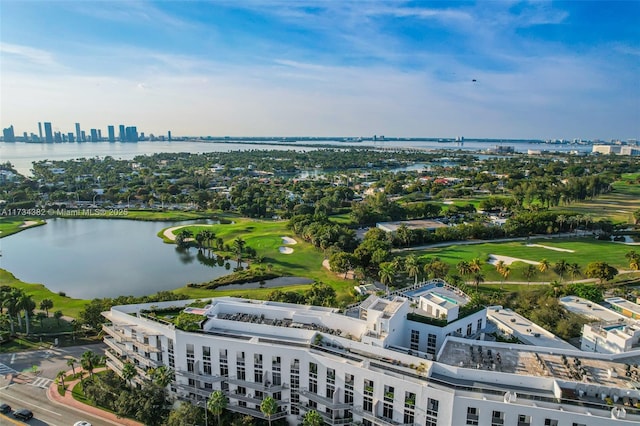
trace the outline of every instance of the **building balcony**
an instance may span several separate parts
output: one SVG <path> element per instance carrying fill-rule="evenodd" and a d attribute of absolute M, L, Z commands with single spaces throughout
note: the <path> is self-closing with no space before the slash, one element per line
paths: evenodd
<path fill-rule="evenodd" d="M 202 387 L 192 386 L 187 384 L 180 383 L 174 385 L 178 390 L 183 391 L 189 394 L 194 394 L 202 398 L 208 398 L 212 395 L 210 394 L 215 391 L 215 389 Z"/>
<path fill-rule="evenodd" d="M 125 334 L 123 328 L 113 325 L 109 325 L 103 324 L 102 330 L 110 336 L 111 336 L 119 343 L 129 342 L 132 341 L 132 337 Z"/>
<path fill-rule="evenodd" d="M 331 409 L 337 410 L 344 409 L 350 409 L 352 404 L 348 403 L 334 401 L 333 399 L 322 396 L 309 391 L 307 388 L 300 388 L 300 395 L 308 399 L 324 406 Z"/>
<path fill-rule="evenodd" d="M 163 364 L 158 361 L 154 360 L 153 360 L 133 351 L 129 352 L 127 352 L 127 355 L 136 359 L 142 366 L 150 368 L 156 368 Z"/>
<path fill-rule="evenodd" d="M 260 405 L 263 400 L 256 398 L 251 394 L 241 394 L 234 392 L 226 392 L 226 394 L 230 400 L 234 400 L 243 401 L 252 404 Z M 284 400 L 276 400 L 277 406 L 284 406 L 289 404 L 289 400 L 288 399 Z"/>
<path fill-rule="evenodd" d="M 385 417 L 380 414 L 378 414 L 382 405 L 379 401 L 375 405 L 373 412 L 364 411 L 362 406 L 354 407 L 353 412 L 357 415 L 372 422 L 377 425 L 382 426 L 414 426 L 416 423 L 410 423 L 406 424 L 401 422 L 396 421 L 390 418 Z"/>
<path fill-rule="evenodd" d="M 286 385 L 282 384 L 277 386 L 275 385 L 271 385 L 268 381 L 266 385 L 262 383 L 258 383 L 250 381 L 237 379 L 238 377 L 234 376 L 229 378 L 225 380 L 230 384 L 241 386 L 257 390 L 268 393 L 280 392 L 286 389 Z"/>
<path fill-rule="evenodd" d="M 220 382 L 226 380 L 226 377 L 224 376 L 215 375 L 215 376 L 202 373 L 189 372 L 185 370 L 180 369 L 176 369 L 175 372 L 176 376 L 180 376 L 182 377 L 189 378 L 201 381 L 208 383 L 213 383 Z"/>
<path fill-rule="evenodd" d="M 235 404 L 228 404 L 226 409 L 231 411 L 244 414 L 249 415 L 256 418 L 265 420 L 269 421 L 270 420 L 272 421 L 284 418 L 288 415 L 288 411 L 280 411 L 274 414 L 269 418 L 258 409 L 255 408 L 245 407 Z"/>
<path fill-rule="evenodd" d="M 325 412 L 320 411 L 315 408 L 311 407 L 306 404 L 301 403 L 295 405 L 302 411 L 307 412 L 311 410 L 315 410 L 322 418 L 324 423 L 334 426 L 337 425 L 352 425 L 353 419 L 351 416 L 343 417 L 336 415 L 332 418 L 330 415 Z M 301 415 L 301 419 L 303 418 Z"/>
<path fill-rule="evenodd" d="M 103 340 L 106 345 L 112 350 L 119 354 L 120 355 L 124 355 L 126 352 L 126 348 L 121 344 L 117 343 L 116 339 L 114 337 L 108 336 L 110 337 L 105 336 Z"/>

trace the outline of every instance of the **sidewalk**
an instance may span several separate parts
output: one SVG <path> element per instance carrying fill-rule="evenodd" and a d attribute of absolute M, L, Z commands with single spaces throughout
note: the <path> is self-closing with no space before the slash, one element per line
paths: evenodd
<path fill-rule="evenodd" d="M 114 425 L 131 426 L 143 426 L 143 424 L 129 419 L 120 418 L 115 414 L 80 402 L 74 399 L 71 390 L 81 380 L 77 379 L 69 382 L 65 381 L 65 386 L 68 386 L 64 396 L 60 395 L 58 391 L 58 386 L 55 381 L 50 385 L 47 391 L 47 396 L 49 400 L 55 403 L 66 406 L 82 413 L 87 413 L 100 418 Z M 72 376 L 73 374 L 72 370 L 67 372 L 67 376 Z M 81 413 L 77 417 L 82 418 Z"/>

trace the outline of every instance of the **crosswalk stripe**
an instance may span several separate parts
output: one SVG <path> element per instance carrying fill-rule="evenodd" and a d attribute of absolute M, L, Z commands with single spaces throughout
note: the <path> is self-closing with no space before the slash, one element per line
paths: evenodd
<path fill-rule="evenodd" d="M 0 363 L 0 375 L 5 375 L 11 373 L 17 373 L 17 371 L 10 367 L 4 364 Z"/>
<path fill-rule="evenodd" d="M 35 379 L 33 382 L 30 383 L 31 385 L 43 388 L 47 388 L 49 385 L 49 384 L 53 382 L 53 380 L 46 378 L 41 378 L 43 377 Z"/>

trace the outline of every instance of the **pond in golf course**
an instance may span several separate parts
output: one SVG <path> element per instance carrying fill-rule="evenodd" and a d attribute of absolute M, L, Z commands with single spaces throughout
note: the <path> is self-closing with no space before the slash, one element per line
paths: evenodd
<path fill-rule="evenodd" d="M 235 262 L 231 262 L 231 268 L 227 269 L 225 265 L 203 259 L 196 248 L 181 250 L 172 244 L 165 244 L 156 234 L 164 228 L 191 223 L 206 223 L 206 221 L 176 222 L 149 222 L 128 220 L 88 219 L 57 219 L 49 219 L 46 225 L 35 227 L 1 239 L 0 244 L 1 249 L 0 268 L 7 270 L 23 281 L 31 283 L 41 283 L 54 292 L 64 292 L 71 297 L 78 298 L 115 297 L 121 295 L 147 295 L 162 290 L 171 290 L 192 283 L 205 282 L 232 272 Z"/>

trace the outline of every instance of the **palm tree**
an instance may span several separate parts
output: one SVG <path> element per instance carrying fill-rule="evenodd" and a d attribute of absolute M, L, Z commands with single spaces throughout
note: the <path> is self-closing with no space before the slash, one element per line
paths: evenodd
<path fill-rule="evenodd" d="M 122 372 L 122 376 L 124 380 L 126 380 L 129 384 L 130 387 L 131 385 L 131 380 L 137 375 L 137 371 L 133 363 L 129 362 L 125 362 L 123 366 Z"/>
<path fill-rule="evenodd" d="M 534 265 L 530 264 L 528 264 L 523 273 L 524 276 L 527 280 L 527 284 L 530 284 L 530 281 L 532 277 L 536 274 L 536 268 Z"/>
<path fill-rule="evenodd" d="M 459 275 L 464 276 L 471 274 L 472 270 L 470 265 L 469 262 L 465 261 L 461 261 L 456 265 Z"/>
<path fill-rule="evenodd" d="M 550 266 L 550 262 L 545 258 L 539 262 L 538 267 L 539 271 L 543 273 L 547 271 L 548 270 Z"/>
<path fill-rule="evenodd" d="M 480 272 L 482 266 L 482 262 L 479 258 L 475 257 L 477 258 L 472 259 L 469 265 L 472 273 L 475 273 Z"/>
<path fill-rule="evenodd" d="M 210 394 L 209 398 L 207 402 L 207 409 L 217 417 L 217 425 L 220 426 L 222 425 L 220 417 L 226 408 L 228 404 L 228 400 L 225 394 L 220 390 L 216 390 Z"/>
<path fill-rule="evenodd" d="M 324 423 L 322 416 L 315 410 L 312 409 L 305 414 L 303 421 L 303 426 L 322 426 Z"/>
<path fill-rule="evenodd" d="M 23 310 L 25 315 L 26 333 L 28 336 L 30 333 L 30 314 L 32 314 L 36 306 L 36 304 L 33 300 L 31 295 L 25 294 L 23 293 L 18 301 L 19 308 Z"/>
<path fill-rule="evenodd" d="M 63 312 L 59 310 L 55 312 L 54 313 L 53 315 L 57 322 L 57 325 L 60 326 L 60 320 L 63 316 Z"/>
<path fill-rule="evenodd" d="M 510 267 L 507 265 L 505 265 L 500 273 L 503 279 L 503 282 L 504 284 L 504 280 L 508 279 L 509 275 L 510 275 L 511 271 Z"/>
<path fill-rule="evenodd" d="M 99 361 L 99 356 L 91 351 L 90 350 L 83 353 L 80 361 L 82 366 L 84 370 L 88 372 L 91 379 L 93 376 L 93 371 L 98 363 Z"/>
<path fill-rule="evenodd" d="M 278 407 L 276 400 L 272 396 L 268 396 L 264 398 L 260 405 L 260 410 L 267 418 L 270 426 L 272 421 L 271 418 L 277 411 Z"/>
<path fill-rule="evenodd" d="M 39 312 L 37 313 L 36 314 L 36 318 L 40 324 L 41 330 L 45 329 L 44 328 L 44 321 L 47 317 L 47 315 L 43 312 Z"/>
<path fill-rule="evenodd" d="M 410 278 L 414 278 L 414 284 L 417 285 L 419 276 L 421 271 L 420 264 L 418 258 L 414 255 L 408 255 L 405 260 L 405 270 L 407 274 Z"/>
<path fill-rule="evenodd" d="M 63 370 L 61 370 L 57 373 L 56 378 L 60 381 L 63 390 L 65 389 L 65 385 L 64 380 L 66 376 L 66 372 Z"/>
<path fill-rule="evenodd" d="M 72 368 L 72 372 L 75 377 L 75 366 L 76 360 L 73 358 L 68 358 L 66 362 L 67 366 L 71 367 Z"/>
<path fill-rule="evenodd" d="M 559 225 L 559 230 L 562 232 L 564 223 L 567 221 L 567 217 L 564 215 L 559 215 L 556 217 L 556 221 Z M 542 272 L 544 272 L 543 270 Z"/>
<path fill-rule="evenodd" d="M 162 388 L 166 387 L 173 381 L 175 377 L 175 372 L 170 368 L 165 366 L 161 366 L 155 369 L 154 369 L 152 374 L 152 378 L 155 384 Z"/>
<path fill-rule="evenodd" d="M 580 276 L 582 273 L 580 265 L 577 263 L 573 263 L 568 266 L 568 270 L 571 275 L 573 280 L 575 281 L 576 277 Z"/>
<path fill-rule="evenodd" d="M 51 309 L 54 305 L 52 300 L 50 299 L 43 299 L 40 303 L 40 309 L 45 311 L 47 318 L 49 315 L 49 309 Z"/>
<path fill-rule="evenodd" d="M 636 270 L 636 271 L 640 269 L 640 254 L 634 251 L 636 250 L 631 250 L 625 254 L 625 256 L 629 261 L 629 266 L 631 270 Z"/>
<path fill-rule="evenodd" d="M 564 273 L 569 269 L 569 265 L 567 263 L 564 259 L 560 259 L 555 263 L 554 267 L 554 271 L 560 275 L 560 280 L 562 283 Z"/>
<path fill-rule="evenodd" d="M 233 242 L 234 251 L 237 256 L 237 267 L 240 267 L 240 264 L 242 260 L 242 256 L 244 248 L 246 244 L 246 243 L 241 237 L 237 237 Z"/>
<path fill-rule="evenodd" d="M 506 265 L 504 261 L 502 260 L 498 260 L 500 261 L 496 262 L 495 267 L 498 273 L 501 274 L 502 274 L 503 269 Z"/>
<path fill-rule="evenodd" d="M 388 294 L 388 285 L 393 282 L 396 272 L 395 268 L 391 262 L 384 262 L 380 264 L 380 269 L 378 273 L 381 283 L 386 286 L 386 291 Z"/>
<path fill-rule="evenodd" d="M 483 274 L 479 271 L 478 271 L 473 274 L 473 279 L 475 286 L 476 293 L 478 292 L 479 284 L 485 281 Z"/>

